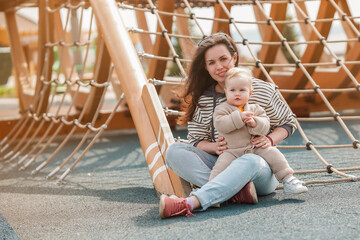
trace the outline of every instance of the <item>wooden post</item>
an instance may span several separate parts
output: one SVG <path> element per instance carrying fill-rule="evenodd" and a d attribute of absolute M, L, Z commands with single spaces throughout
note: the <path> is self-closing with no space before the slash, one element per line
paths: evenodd
<path fill-rule="evenodd" d="M 345 33 L 348 38 L 356 38 L 357 36 L 346 21 L 341 21 Z M 338 4 L 342 9 L 348 16 L 351 16 L 351 13 L 348 4 L 346 0 L 340 0 Z M 352 47 L 356 44 L 353 42 L 348 42 L 347 45 L 347 50 L 345 56 L 346 59 L 346 55 L 351 54 L 351 50 L 354 48 Z M 354 26 L 357 26 L 357 28 L 359 31 L 360 27 L 353 19 L 349 20 L 352 22 Z"/>
<path fill-rule="evenodd" d="M 72 55 L 71 57 L 70 47 L 66 46 L 58 46 L 58 59 L 60 63 L 60 67 L 59 71 L 62 71 L 66 78 L 70 79 L 72 76 L 69 75 L 73 74 L 77 75 L 76 72 L 72 72 L 74 61 Z M 66 41 L 66 28 L 64 31 L 60 13 L 61 12 L 56 12 L 55 11 L 53 21 L 54 19 L 54 29 L 55 41 Z"/>
<path fill-rule="evenodd" d="M 95 72 L 95 76 L 94 80 L 98 83 L 104 83 L 108 80 L 110 72 L 111 59 L 105 44 L 104 45 L 104 41 L 101 41 L 101 43 L 99 47 L 100 51 L 98 56 L 102 59 L 98 59 L 98 63 L 96 66 Z M 103 104 L 100 101 L 102 96 L 105 89 L 104 87 L 92 87 L 90 93 L 89 98 L 90 98 L 87 110 L 86 108 L 83 121 L 84 123 L 92 121 L 92 120 L 97 109 L 99 104 Z"/>
<path fill-rule="evenodd" d="M 196 48 L 193 41 L 190 39 L 188 39 L 180 38 L 179 41 L 182 52 L 185 59 L 192 59 L 194 52 L 195 54 Z M 176 23 L 177 29 L 180 35 L 184 35 L 189 36 L 191 35 L 189 28 L 188 20 L 187 18 L 177 17 L 176 19 Z M 180 8 L 175 10 L 177 11 L 176 12 L 180 14 L 185 14 L 185 13 L 184 9 Z"/>
<path fill-rule="evenodd" d="M 47 13 L 46 8 L 46 0 L 41 0 L 39 3 L 39 19 L 38 50 L 38 57 L 37 80 L 35 94 L 35 96 L 39 96 L 43 98 L 43 101 L 39 97 L 35 100 L 38 101 L 34 103 L 35 107 L 35 111 L 39 114 L 46 112 L 48 104 L 49 94 L 50 96 L 51 87 L 46 87 L 41 80 L 42 77 L 44 77 L 45 81 L 50 81 L 52 76 L 52 68 L 54 60 L 54 56 L 53 47 L 47 49 L 45 46 L 46 41 L 54 42 L 54 33 L 53 28 L 54 24 L 53 13 Z M 40 91 L 43 95 L 41 96 Z"/>
<path fill-rule="evenodd" d="M 140 144 L 145 154 L 145 159 L 157 193 L 176 194 L 183 197 L 185 194 L 182 189 L 182 186 L 174 185 L 175 181 L 170 178 L 168 171 L 160 171 L 165 168 L 164 156 L 159 146 L 157 137 L 158 133 L 152 125 L 142 97 L 142 92 L 146 82 L 146 77 L 135 49 L 121 19 L 115 2 L 111 0 L 90 0 L 102 31 L 107 34 L 102 35 L 104 39 L 123 89 L 139 136 Z M 156 162 L 160 164 L 159 168 L 150 168 L 151 164 L 158 158 Z M 167 128 L 162 127 L 162 131 L 169 134 Z M 179 179 L 177 175 L 170 177 Z"/>
<path fill-rule="evenodd" d="M 302 63 L 311 63 L 318 62 L 322 54 L 324 45 L 320 44 L 309 44 L 306 49 L 301 59 Z M 292 81 L 287 83 L 286 87 L 290 89 L 301 89 L 305 87 L 308 82 L 308 80 L 306 76 L 299 67 L 294 73 L 292 77 Z M 328 1 L 321 1 L 319 8 L 319 11 L 316 19 L 331 18 L 334 16 L 335 10 Z M 332 22 L 316 22 L 315 27 L 321 35 L 327 38 L 332 24 Z M 289 103 L 293 101 L 297 96 L 299 94 L 289 94 L 286 100 Z M 307 67 L 306 70 L 311 76 L 314 72 L 316 67 Z M 317 35 L 313 31 L 309 40 L 319 40 Z M 285 97 L 288 94 L 284 94 Z"/>
<path fill-rule="evenodd" d="M 149 70 L 148 77 L 149 78 L 163 79 L 165 72 L 167 64 L 167 61 L 153 59 L 151 62 Z M 168 57 L 169 53 L 169 49 L 170 49 L 166 40 L 163 36 L 159 35 L 156 38 L 156 39 L 155 43 L 153 47 L 153 54 L 157 56 L 163 56 Z M 158 7 L 159 11 L 173 12 L 174 11 L 174 7 L 175 5 L 174 0 L 159 0 L 158 3 Z M 170 34 L 172 30 L 173 19 L 172 21 L 173 16 L 161 16 L 161 19 L 165 27 Z M 158 23 L 157 29 L 158 33 L 162 31 Z"/>
<path fill-rule="evenodd" d="M 140 40 L 144 50 L 146 53 L 151 54 L 153 53 L 153 45 L 149 34 L 140 34 Z M 145 15 L 145 13 L 140 11 L 136 11 L 136 17 L 139 28 L 144 30 L 147 31 L 149 30 L 148 27 L 147 21 Z M 151 59 L 146 59 L 146 62 L 149 67 L 151 63 Z"/>
<path fill-rule="evenodd" d="M 273 63 L 275 60 L 276 54 L 280 47 L 279 45 L 263 45 L 258 54 L 258 59 L 265 63 Z M 272 4 L 271 8 L 270 17 L 275 20 L 285 20 L 286 18 L 287 3 L 283 4 Z M 278 36 L 272 27 L 273 26 L 265 25 L 258 30 L 262 33 L 261 34 L 264 42 L 271 42 L 280 41 Z M 265 75 L 260 68 L 254 68 L 253 73 L 255 77 L 261 79 L 265 79 Z M 258 20 L 266 21 L 267 20 L 263 14 L 258 12 L 259 10 L 257 6 L 254 6 L 254 12 L 258 14 L 256 14 Z M 286 25 L 282 24 L 277 26 L 280 32 L 283 32 L 284 26 Z M 265 68 L 269 73 L 270 67 Z"/>
<path fill-rule="evenodd" d="M 5 12 L 6 23 L 9 40 L 10 38 L 11 54 L 12 62 L 16 72 L 16 76 L 15 80 L 17 92 L 19 100 L 19 107 L 21 111 L 27 110 L 30 106 L 33 100 L 33 93 L 31 92 L 32 88 L 30 82 L 30 78 L 27 64 L 23 50 L 20 38 L 16 21 L 16 14 L 14 10 Z"/>
<path fill-rule="evenodd" d="M 311 36 L 312 30 L 311 26 L 308 25 L 310 24 L 302 23 L 300 24 L 299 24 L 301 31 L 302 35 L 306 41 L 309 41 Z M 319 62 L 331 62 L 332 60 L 331 56 L 325 51 L 323 51 L 321 56 L 319 60 Z M 309 15 L 307 10 L 306 7 L 305 2 L 297 2 L 298 5 L 306 15 Z M 305 21 L 305 18 L 297 8 L 295 8 L 296 14 L 297 17 L 299 21 Z"/>
<path fill-rule="evenodd" d="M 157 144 L 161 150 L 162 155 L 165 156 L 167 148 L 170 144 L 174 143 L 174 138 L 173 136 L 167 120 L 164 114 L 163 109 L 161 105 L 154 85 L 149 83 L 145 85 L 143 89 L 142 98 L 145 104 L 146 109 L 153 127 L 154 133 L 157 133 Z M 171 169 L 164 166 L 160 159 L 154 158 L 149 166 L 149 170 L 155 172 L 152 176 L 154 182 L 156 178 L 162 171 L 168 171 L 171 180 L 173 185 L 178 186 L 182 186 L 182 188 L 174 188 L 176 195 L 185 197 L 189 195 L 191 190 L 190 184 L 180 179 Z"/>
<path fill-rule="evenodd" d="M 336 75 L 338 79 L 335 81 L 336 85 L 335 84 L 334 88 L 338 88 L 355 87 L 349 76 L 343 68 L 342 67 Z M 355 42 L 351 49 L 346 56 L 345 61 L 360 61 L 360 44 L 359 42 Z M 352 64 L 347 66 L 348 69 L 353 75 L 355 78 L 360 72 L 360 65 L 356 64 Z M 328 100 L 331 101 L 341 95 L 341 93 L 333 93 L 328 96 Z M 345 103 L 344 101 L 344 105 L 348 105 Z M 359 79 L 356 81 L 360 82 Z M 359 93 L 356 95 L 359 96 Z"/>
<path fill-rule="evenodd" d="M 230 31 L 229 24 L 228 22 L 222 22 L 214 21 L 213 23 L 212 30 L 212 34 L 216 33 L 220 31 L 226 33 L 230 35 Z M 222 8 L 220 4 L 215 4 L 214 7 L 214 18 L 226 19 L 226 20 L 230 18 Z M 229 8 L 229 13 L 232 5 L 227 3 L 225 5 L 228 10 Z"/>
<path fill-rule="evenodd" d="M 81 38 L 79 24 L 79 20 L 77 16 L 77 10 L 75 9 L 71 9 L 70 11 L 71 33 L 70 31 L 71 41 L 81 41 Z M 80 72 L 80 70 L 75 67 L 81 65 L 82 65 L 82 55 L 79 47 L 77 47 L 75 51 L 73 53 L 74 59 L 75 69 L 79 74 Z"/>
<path fill-rule="evenodd" d="M 39 95 L 42 88 L 43 88 L 43 84 L 40 79 L 41 79 L 42 74 L 44 66 L 46 50 L 45 46 L 46 40 L 46 0 L 40 0 L 38 9 L 39 9 L 38 33 L 38 49 L 37 70 L 37 74 L 35 90 L 35 95 Z"/>

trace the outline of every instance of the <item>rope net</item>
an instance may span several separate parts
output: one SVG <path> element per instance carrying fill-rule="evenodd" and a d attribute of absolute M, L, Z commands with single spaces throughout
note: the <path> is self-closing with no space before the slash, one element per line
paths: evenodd
<path fill-rule="evenodd" d="M 297 133 L 303 142 L 292 142 L 291 138 L 277 147 L 285 154 L 296 174 L 303 174 L 307 184 L 352 181 L 359 180 L 359 156 L 360 82 L 360 39 L 359 18 L 350 0 L 282 0 L 264 1 L 256 0 L 240 1 L 206 0 L 190 1 L 186 0 L 166 1 L 139 0 L 135 1 L 116 1 L 112 5 L 125 27 L 137 53 L 137 57 L 146 76 L 147 96 L 142 95 L 152 126 L 160 155 L 165 156 L 167 146 L 175 139 L 161 120 L 167 119 L 166 123 L 175 128 L 175 119 L 183 113 L 178 111 L 179 101 L 175 91 L 182 86 L 187 76 L 187 69 L 198 42 L 213 32 L 228 32 L 236 42 L 241 56 L 239 65 L 252 69 L 255 77 L 274 84 L 280 96 L 290 107 L 296 116 Z M 112 118 L 128 110 L 125 101 L 131 106 L 133 99 L 120 96 L 131 80 L 113 69 L 122 67 L 115 61 L 111 41 L 116 38 L 107 35 L 104 17 L 96 7 L 99 2 L 95 1 L 41 1 L 35 7 L 39 7 L 39 26 L 44 26 L 39 33 L 39 46 L 43 46 L 43 50 L 39 50 L 39 57 L 36 87 L 31 106 L 22 108 L 22 116 L 15 128 L 0 142 L 1 160 L 5 162 L 17 162 L 21 171 L 38 164 L 31 174 L 36 174 L 48 164 L 76 132 L 83 129 L 83 138 L 67 158 L 46 177 L 51 178 L 69 164 L 71 164 L 58 179 L 63 180 L 83 157 L 110 123 Z M 152 156 L 153 145 L 142 144 L 149 170 L 156 189 L 165 192 L 154 181 L 161 172 L 169 172 L 170 182 L 174 189 L 177 181 L 163 163 L 156 167 L 159 157 Z M 37 159 L 61 132 L 63 127 L 69 127 L 69 131 L 53 153 L 45 161 L 38 163 Z M 103 103 L 113 92 L 117 99 L 111 107 Z M 99 124 L 98 116 L 107 111 L 106 120 Z M 144 137 L 135 122 L 141 142 Z M 327 139 L 328 129 L 336 139 Z M 81 150 L 87 139 L 91 139 L 85 148 Z M 104 7 L 112 1 L 104 1 Z M 156 116 L 150 112 L 154 107 Z M 176 137 L 176 141 L 187 141 Z M 146 96 L 152 101 L 146 103 Z M 124 122 L 130 121 L 122 118 Z"/>
<path fill-rule="evenodd" d="M 1 142 L 1 160 L 7 163 L 16 162 L 20 170 L 24 170 L 33 165 L 36 161 L 52 143 L 58 142 L 61 137 L 61 131 L 66 128 L 67 135 L 61 139 L 57 147 L 47 159 L 39 164 L 30 174 L 36 174 L 52 161 L 74 135 L 77 131 L 84 133 L 81 140 L 72 152 L 61 164 L 48 174 L 46 178 L 51 178 L 68 164 L 71 164 L 60 177 L 58 181 L 61 182 L 72 170 L 83 157 L 107 127 L 121 105 L 123 98 L 120 91 L 117 91 L 118 102 L 112 106 L 104 106 L 105 97 L 111 81 L 116 81 L 116 76 L 113 72 L 113 66 L 105 46 L 98 33 L 93 31 L 94 17 L 90 9 L 86 16 L 84 12 L 89 6 L 82 2 L 75 5 L 67 2 L 56 6 L 52 1 L 43 5 L 39 4 L 39 27 L 39 42 L 43 47 L 43 51 L 39 51 L 43 62 L 38 62 L 38 83 L 39 87 L 36 91 L 31 105 L 22 112 L 22 117 L 8 135 Z M 109 113 L 104 115 L 107 119 L 101 123 L 97 120 L 103 110 Z"/>
<path fill-rule="evenodd" d="M 336 156 L 340 156 L 342 151 L 346 151 L 350 148 L 359 149 L 358 133 L 352 133 L 344 120 L 359 120 L 358 111 L 353 111 L 351 116 L 344 116 L 338 112 L 348 108 L 341 105 L 341 101 L 350 102 L 344 99 L 348 95 L 357 96 L 352 105 L 354 109 L 359 109 L 359 59 L 359 51 L 350 53 L 359 42 L 359 26 L 354 21 L 359 16 L 352 16 L 346 1 L 220 1 L 183 1 L 184 9 L 175 7 L 173 12 L 161 11 L 151 0 L 139 7 L 129 6 L 130 2 L 124 1 L 117 5 L 124 11 L 135 11 L 135 15 L 144 13 L 154 15 L 158 26 L 156 30 L 150 30 L 133 26 L 128 27 L 130 34 L 160 36 L 164 38 L 169 47 L 169 56 L 163 56 L 156 55 L 149 49 L 145 49 L 138 55 L 145 60 L 152 59 L 161 61 L 174 62 L 179 70 L 179 84 L 187 77 L 184 70 L 191 59 L 191 49 L 186 55 L 185 41 L 196 43 L 211 33 L 207 23 L 201 24 L 200 21 L 210 21 L 212 25 L 212 32 L 217 25 L 217 31 L 229 32 L 237 43 L 242 57 L 239 65 L 252 68 L 255 76 L 277 85 L 279 93 L 297 115 L 297 128 L 305 144 L 301 145 L 279 145 L 279 149 L 296 149 L 311 150 L 325 167 L 325 169 L 295 171 L 299 174 L 329 172 L 333 172 L 342 177 L 329 180 L 308 180 L 307 184 L 337 181 L 353 181 L 360 178 L 344 172 L 359 170 L 357 166 L 353 167 L 337 169 L 325 159 L 318 149 L 337 149 Z M 300 122 L 323 122 L 325 121 L 336 121 L 340 129 L 345 132 L 348 138 L 347 144 L 314 144 L 307 136 Z M 303 40 L 289 41 L 286 37 L 285 27 L 298 28 Z M 333 39 L 329 33 L 332 25 L 339 26 L 340 22 L 346 33 L 343 39 Z M 307 10 L 307 4 L 312 2 L 318 4 L 317 19 L 312 19 Z M 262 41 L 250 40 L 251 31 L 244 31 L 249 25 L 258 30 Z M 174 82 L 164 79 L 149 79 L 154 85 L 174 84 Z M 173 16 L 177 28 L 173 32 L 174 26 L 166 28 L 164 22 L 169 21 L 166 16 Z M 211 5 L 212 11 L 205 11 L 195 8 L 199 2 Z M 248 13 L 254 12 L 254 20 L 249 20 L 247 16 L 240 15 L 242 7 Z M 336 43 L 342 43 L 347 46 L 343 52 L 335 53 Z M 316 117 L 313 111 L 326 111 L 325 117 Z M 169 115 L 178 115 L 183 113 L 167 109 L 164 112 Z M 173 47 L 174 42 L 180 44 L 181 50 L 177 52 Z M 185 36 L 186 28 L 190 28 L 189 32 L 197 32 Z M 334 79 L 333 83 L 324 82 L 330 78 Z M 186 23 L 181 26 L 181 18 L 185 19 Z M 211 12 L 215 17 L 206 17 Z M 335 80 L 331 75 L 341 77 Z M 306 108 L 305 112 L 299 108 Z M 358 164 L 358 160 L 351 163 Z M 178 56 L 182 53 L 183 58 Z"/>

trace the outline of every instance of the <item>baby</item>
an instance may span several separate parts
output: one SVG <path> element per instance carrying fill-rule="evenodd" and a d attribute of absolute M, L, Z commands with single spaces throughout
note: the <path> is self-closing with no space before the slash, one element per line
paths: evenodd
<path fill-rule="evenodd" d="M 209 181 L 211 180 L 227 167 L 232 161 L 246 153 L 253 153 L 258 155 L 265 159 L 270 166 L 277 179 L 283 182 L 284 190 L 285 194 L 290 194 L 307 192 L 308 190 L 304 183 L 293 176 L 294 171 L 289 165 L 283 154 L 277 148 L 273 146 L 266 148 L 254 148 L 251 142 L 252 136 L 268 134 L 270 127 L 270 121 L 265 112 L 258 104 L 248 104 L 248 100 L 253 92 L 252 85 L 252 75 L 247 69 L 241 68 L 232 68 L 226 73 L 225 86 L 225 92 L 227 101 L 217 106 L 215 110 L 213 118 L 215 127 L 218 131 L 220 135 L 226 139 L 228 149 L 223 151 L 219 156 L 211 173 Z"/>

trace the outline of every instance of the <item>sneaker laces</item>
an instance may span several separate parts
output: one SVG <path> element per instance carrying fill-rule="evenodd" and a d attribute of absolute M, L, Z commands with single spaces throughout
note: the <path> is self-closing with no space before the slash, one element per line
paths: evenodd
<path fill-rule="evenodd" d="M 174 213 L 173 211 L 171 215 L 185 215 L 186 217 L 195 216 L 190 210 L 190 206 L 191 205 L 187 204 L 186 199 L 185 199 L 181 201 L 175 201 L 174 204 Z"/>

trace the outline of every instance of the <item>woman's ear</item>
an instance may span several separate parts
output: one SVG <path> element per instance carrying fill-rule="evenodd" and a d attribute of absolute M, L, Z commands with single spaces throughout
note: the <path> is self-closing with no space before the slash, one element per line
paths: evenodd
<path fill-rule="evenodd" d="M 233 56 L 234 64 L 236 62 L 237 58 L 237 53 L 235 52 Z"/>

